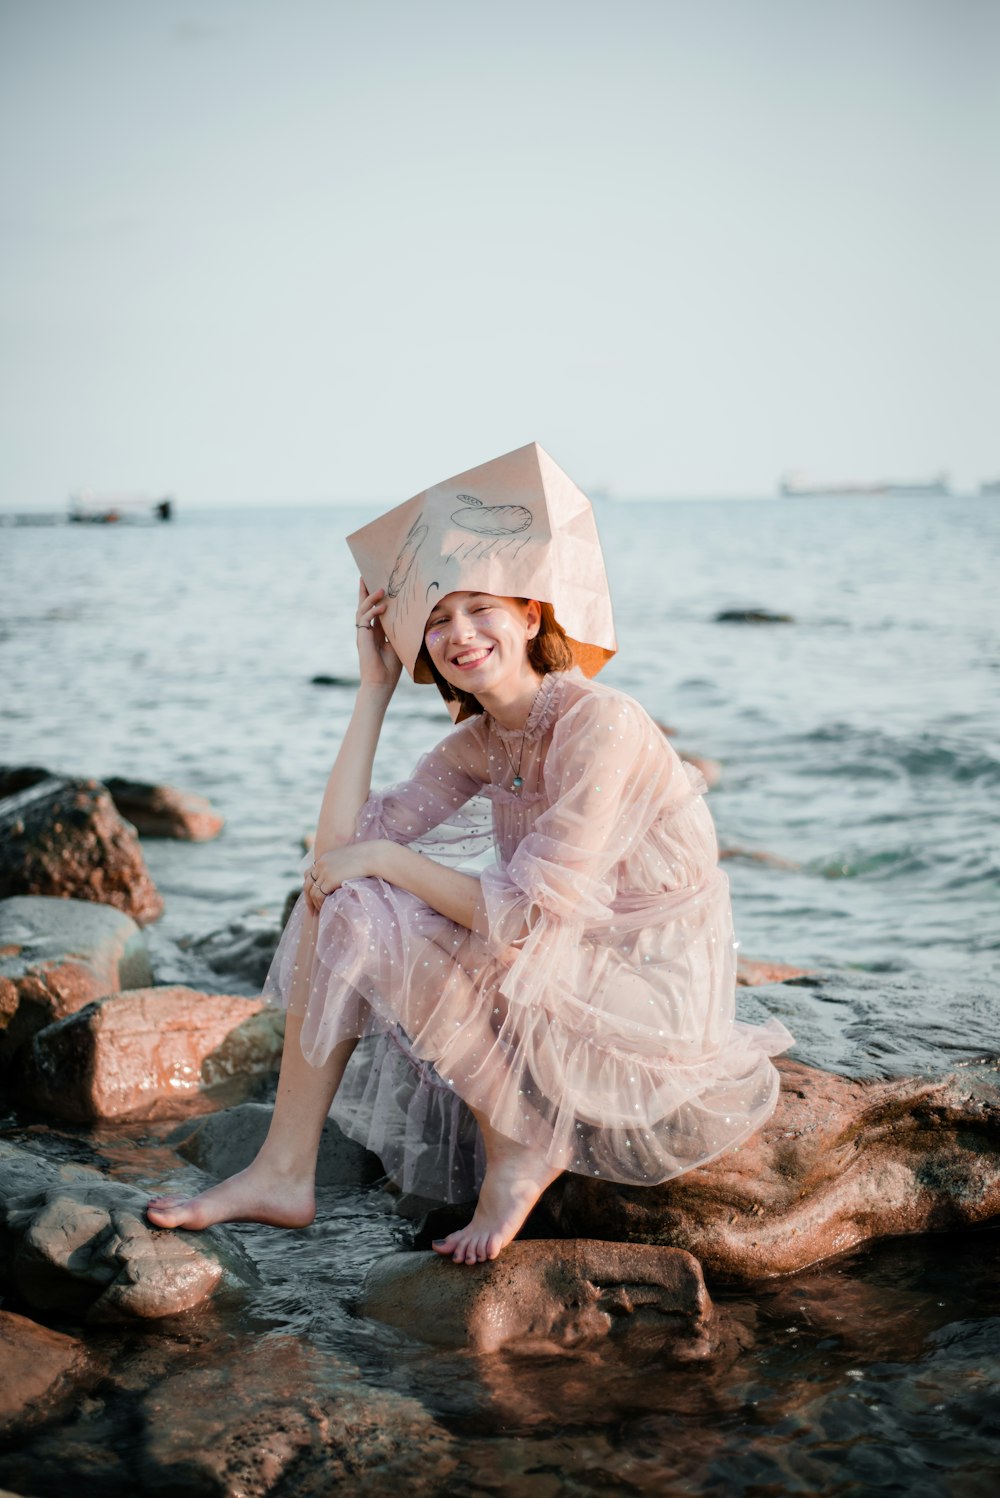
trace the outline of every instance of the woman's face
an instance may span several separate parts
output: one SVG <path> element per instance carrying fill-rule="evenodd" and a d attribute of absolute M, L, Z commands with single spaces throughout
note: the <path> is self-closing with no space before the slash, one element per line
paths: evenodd
<path fill-rule="evenodd" d="M 538 632 L 540 610 L 537 602 L 474 592 L 454 592 L 440 599 L 429 614 L 424 635 L 425 644 L 435 667 L 448 683 L 472 694 L 517 685 L 530 670 L 527 660 L 528 643 Z"/>

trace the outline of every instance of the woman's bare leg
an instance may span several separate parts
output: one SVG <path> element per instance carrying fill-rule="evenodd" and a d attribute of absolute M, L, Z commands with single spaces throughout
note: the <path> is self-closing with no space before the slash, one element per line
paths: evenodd
<path fill-rule="evenodd" d="M 496 1132 L 484 1116 L 472 1109 L 483 1137 L 487 1163 L 482 1188 L 472 1220 L 468 1226 L 434 1242 L 433 1249 L 443 1256 L 452 1257 L 455 1262 L 471 1264 L 496 1258 L 504 1247 L 515 1237 L 545 1189 L 562 1173 L 550 1165 L 541 1154 Z"/>
<path fill-rule="evenodd" d="M 221 1221 L 247 1220 L 285 1227 L 298 1227 L 310 1224 L 315 1217 L 315 1168 L 324 1121 L 357 1041 L 351 1038 L 340 1043 L 320 1068 L 308 1063 L 301 1048 L 302 1011 L 305 1007 L 315 954 L 319 918 L 310 910 L 306 910 L 289 1000 L 297 1012 L 287 1014 L 277 1093 L 269 1132 L 256 1158 L 246 1169 L 192 1198 L 153 1197 L 146 1210 L 150 1221 L 158 1227 L 200 1229 Z"/>
<path fill-rule="evenodd" d="M 356 1041 L 351 1038 L 336 1046 L 324 1066 L 315 1067 L 305 1059 L 300 1045 L 301 1018 L 288 1015 L 277 1093 L 269 1132 L 255 1160 L 243 1171 L 191 1198 L 157 1197 L 150 1201 L 146 1216 L 158 1227 L 199 1229 L 223 1221 L 255 1221 L 281 1227 L 302 1227 L 312 1222 L 315 1215 L 315 1173 L 318 1150 L 324 1122 Z"/>

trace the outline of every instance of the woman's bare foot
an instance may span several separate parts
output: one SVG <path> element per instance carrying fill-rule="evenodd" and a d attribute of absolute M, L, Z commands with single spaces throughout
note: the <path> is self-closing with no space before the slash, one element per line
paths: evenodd
<path fill-rule="evenodd" d="M 150 1222 L 157 1227 L 199 1230 L 219 1222 L 250 1221 L 286 1228 L 305 1227 L 315 1219 L 315 1190 L 311 1180 L 296 1179 L 286 1171 L 279 1171 L 259 1157 L 245 1170 L 193 1197 L 159 1196 L 151 1199 L 146 1210 Z"/>
<path fill-rule="evenodd" d="M 487 1150 L 487 1167 L 479 1199 L 471 1222 L 466 1227 L 432 1243 L 435 1253 L 453 1258 L 454 1262 L 471 1264 L 496 1258 L 504 1247 L 513 1240 L 543 1192 L 561 1173 L 535 1151 L 494 1134 Z"/>

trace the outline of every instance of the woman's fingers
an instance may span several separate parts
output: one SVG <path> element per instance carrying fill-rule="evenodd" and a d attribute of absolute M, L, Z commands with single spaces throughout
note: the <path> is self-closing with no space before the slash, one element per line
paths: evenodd
<path fill-rule="evenodd" d="M 359 626 L 363 623 L 367 624 L 384 611 L 386 606 L 384 589 L 378 589 L 370 593 L 366 591 L 366 586 L 362 580 L 359 586 L 359 605 L 357 619 Z"/>

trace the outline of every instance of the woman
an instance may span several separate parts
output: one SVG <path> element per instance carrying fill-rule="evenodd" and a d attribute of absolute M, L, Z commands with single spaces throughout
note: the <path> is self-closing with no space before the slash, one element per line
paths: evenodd
<path fill-rule="evenodd" d="M 626 694 L 595 684 L 575 662 L 609 655 L 599 628 L 564 630 L 559 614 L 579 620 L 580 547 L 563 602 L 465 587 L 442 593 L 438 576 L 469 582 L 486 551 L 491 574 L 518 575 L 508 538 L 455 547 L 453 525 L 485 537 L 537 529 L 549 593 L 563 593 L 551 556 L 560 536 L 581 537 L 580 510 L 562 525 L 568 491 L 559 489 L 542 526 L 547 469 L 530 505 L 508 462 L 526 448 L 409 501 L 398 523 L 412 522 L 382 560 L 388 587 L 361 587 L 356 621 L 361 679 L 353 715 L 327 785 L 304 889 L 287 924 L 264 990 L 289 1012 L 273 1125 L 249 1169 L 192 1199 L 156 1198 L 148 1214 L 158 1226 L 196 1228 L 235 1218 L 299 1227 L 313 1220 L 315 1157 L 327 1113 L 375 1152 L 402 1189 L 446 1201 L 478 1200 L 470 1225 L 433 1245 L 460 1264 L 493 1259 L 516 1234 L 544 1189 L 565 1169 L 637 1184 L 656 1184 L 714 1157 L 760 1127 L 777 1101 L 777 1075 L 768 1058 L 792 1042 L 777 1020 L 758 1030 L 734 1021 L 735 955 L 727 886 L 699 773 L 681 762 L 645 711 Z M 369 781 L 383 718 L 400 676 L 407 608 L 421 620 L 414 678 L 435 681 L 461 721 L 404 783 L 372 797 Z M 489 846 L 498 860 L 476 873 L 450 865 Z M 476 823 L 483 805 L 492 810 L 489 830 Z"/>

